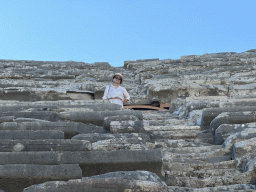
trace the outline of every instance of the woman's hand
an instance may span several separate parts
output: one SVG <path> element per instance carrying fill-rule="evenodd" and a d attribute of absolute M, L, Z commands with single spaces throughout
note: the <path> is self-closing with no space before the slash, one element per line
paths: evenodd
<path fill-rule="evenodd" d="M 125 99 L 121 102 L 123 102 L 124 105 L 128 100 L 129 99 Z"/>

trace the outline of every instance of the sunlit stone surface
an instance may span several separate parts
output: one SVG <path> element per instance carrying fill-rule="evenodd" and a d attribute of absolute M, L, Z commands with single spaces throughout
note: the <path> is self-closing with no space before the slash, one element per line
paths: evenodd
<path fill-rule="evenodd" d="M 256 48 L 240 53 L 231 52 L 184 56 L 176 60 L 168 59 L 164 60 L 154 59 L 131 61 L 125 61 L 123 67 L 113 67 L 106 62 L 100 63 L 29 61 L 0 60 L 0 191 L 11 192 L 48 191 L 105 191 L 139 191 L 193 192 L 202 191 L 254 191 L 256 180 L 256 152 L 255 148 L 256 126 Z M 122 73 L 124 77 L 123 85 L 131 95 L 131 99 L 123 109 L 118 105 L 101 101 L 105 87 L 111 83 L 111 76 L 117 72 Z"/>

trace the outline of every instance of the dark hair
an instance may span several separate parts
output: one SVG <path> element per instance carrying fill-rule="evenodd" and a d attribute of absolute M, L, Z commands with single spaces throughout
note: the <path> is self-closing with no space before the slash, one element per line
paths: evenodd
<path fill-rule="evenodd" d="M 122 83 L 122 77 L 119 78 L 121 78 L 120 83 L 121 85 Z M 116 76 L 118 75 L 114 76 L 113 75 L 113 80 Z"/>

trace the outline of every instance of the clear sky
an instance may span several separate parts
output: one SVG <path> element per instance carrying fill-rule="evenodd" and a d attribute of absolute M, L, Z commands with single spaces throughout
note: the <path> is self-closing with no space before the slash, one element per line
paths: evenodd
<path fill-rule="evenodd" d="M 234 52 L 242 52 L 251 49 L 256 49 L 256 0 L 250 0 L 137 0 L 0 0 L 0 20 L 1 24 L 0 35 L 0 59 L 50 61 L 80 61 L 88 63 L 101 62 L 108 62 L 113 66 L 123 66 L 124 60 L 150 59 L 154 58 L 165 59 L 177 59 L 185 55 L 201 55 L 205 53 Z"/>

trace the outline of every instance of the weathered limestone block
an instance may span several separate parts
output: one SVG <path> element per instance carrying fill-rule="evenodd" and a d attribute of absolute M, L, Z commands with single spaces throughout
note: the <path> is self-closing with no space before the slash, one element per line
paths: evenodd
<path fill-rule="evenodd" d="M 256 100 L 252 98 L 253 99 L 230 99 L 226 102 L 220 103 L 220 106 L 224 108 L 227 107 L 234 107 L 249 106 L 256 106 Z"/>
<path fill-rule="evenodd" d="M 0 99 L 5 100 L 9 100 L 28 101 L 32 101 L 49 100 L 53 101 L 64 100 L 70 100 L 71 98 L 67 96 L 67 94 L 59 91 L 55 89 L 50 90 L 48 89 L 43 90 L 39 88 L 39 90 L 36 89 L 38 88 L 27 88 L 27 86 L 24 90 L 24 88 L 15 88 L 12 90 L 10 89 L 4 90 L 4 94 L 0 94 Z M 43 81 L 43 79 L 45 77 L 41 77 Z"/>
<path fill-rule="evenodd" d="M 169 110 L 171 112 L 173 112 L 180 107 L 186 104 L 186 99 L 178 98 L 174 100 L 173 99 L 170 103 Z"/>
<path fill-rule="evenodd" d="M 20 118 L 18 117 L 26 118 L 30 118 L 46 120 L 51 121 L 56 121 L 60 120 L 59 114 L 57 112 L 47 111 L 35 111 L 31 112 L 3 112 L 0 116 L 15 116 L 15 118 Z"/>
<path fill-rule="evenodd" d="M 189 113 L 191 110 L 195 110 L 209 108 L 216 108 L 220 107 L 221 108 L 233 107 L 256 106 L 256 100 L 254 99 L 230 99 L 229 97 L 225 96 L 202 96 L 198 97 L 187 97 L 186 100 L 186 106 Z"/>
<path fill-rule="evenodd" d="M 183 130 L 182 132 L 178 132 L 174 130 L 170 131 L 150 131 L 150 138 L 154 140 L 157 139 L 172 139 L 176 140 L 184 138 L 185 139 L 193 139 L 197 138 L 197 137 L 200 132 L 201 131 L 195 130 Z"/>
<path fill-rule="evenodd" d="M 211 123 L 210 124 L 210 128 L 213 132 L 222 124 L 240 124 L 254 122 L 256 121 L 256 117 L 255 112 L 247 111 L 243 112 L 224 112 L 219 115 L 213 119 Z"/>
<path fill-rule="evenodd" d="M 236 161 L 236 166 L 243 169 L 241 170 L 245 171 L 244 172 L 248 170 L 248 163 L 250 163 L 252 161 L 256 162 L 255 161 L 256 156 L 255 145 L 255 137 L 250 139 L 238 142 L 235 143 L 233 147 L 233 151 L 232 158 L 233 159 Z M 255 170 L 250 170 L 253 171 L 255 172 Z M 256 169 L 256 166 L 255 167 Z"/>
<path fill-rule="evenodd" d="M 104 111 L 108 110 L 109 111 L 120 110 L 122 109 L 120 105 L 113 104 L 109 103 L 97 103 L 97 105 L 96 105 L 92 103 L 91 104 L 89 103 L 81 103 L 80 106 L 78 102 L 77 104 L 70 105 L 72 104 L 66 105 L 68 104 L 64 105 L 59 105 L 58 108 L 61 109 L 66 109 L 79 108 L 80 110 L 85 109 L 90 109 L 94 111 Z"/>
<path fill-rule="evenodd" d="M 232 185 L 227 185 L 211 187 L 196 188 L 190 187 L 186 187 L 172 186 L 168 186 L 168 188 L 169 192 L 188 192 L 186 191 L 193 192 L 217 192 L 224 191 L 241 192 L 251 192 L 255 190 L 256 189 L 255 185 L 251 184 L 234 184 Z"/>
<path fill-rule="evenodd" d="M 112 121 L 110 124 L 110 131 L 112 134 L 121 133 L 147 133 L 147 132 L 144 128 L 144 121 L 135 121 L 129 120 L 127 121 Z"/>
<path fill-rule="evenodd" d="M 218 127 L 215 131 L 215 137 L 214 135 L 215 143 L 215 144 L 219 145 L 223 144 L 223 143 L 226 139 L 226 138 L 235 133 L 240 132 L 246 129 L 247 128 L 256 128 L 256 123 L 246 123 L 244 124 L 223 124 Z"/>
<path fill-rule="evenodd" d="M 7 191 L 23 191 L 24 188 L 32 185 L 37 184 L 48 181 L 55 180 L 63 180 L 78 179 L 82 178 L 82 171 L 79 166 L 78 164 L 72 164 L 50 165 L 41 165 L 19 164 L 7 165 L 9 164 L 5 165 L 0 165 L 0 175 L 1 179 L 0 183 L 1 189 L 3 189 Z"/>
<path fill-rule="evenodd" d="M 133 151 L 95 151 L 73 152 L 64 151 L 60 152 L 0 152 L 0 165 L 9 164 L 34 164 L 47 165 L 70 164 L 79 164 L 82 170 L 84 176 L 89 176 L 96 175 L 108 172 L 117 171 L 124 171 L 145 170 L 150 171 L 156 173 L 160 177 L 162 177 L 162 159 L 161 150 L 137 150 Z"/>
<path fill-rule="evenodd" d="M 30 118 L 25 118 L 21 117 L 19 118 L 15 118 L 14 117 L 13 122 L 19 123 L 28 122 L 48 122 L 48 123 L 52 121 L 38 119 Z M 17 124 L 13 127 L 18 127 L 18 124 Z"/>
<path fill-rule="evenodd" d="M 118 115 L 116 116 L 105 117 L 104 119 L 103 126 L 104 130 L 105 128 L 109 133 L 110 131 L 110 123 L 113 121 L 122 121 L 129 120 L 136 121 L 140 120 L 135 116 L 131 115 Z"/>
<path fill-rule="evenodd" d="M 70 139 L 87 140 L 93 143 L 94 142 L 100 141 L 103 140 L 107 140 L 116 138 L 120 138 L 120 139 L 124 137 L 125 138 L 133 138 L 135 137 L 144 142 L 149 142 L 150 140 L 149 136 L 147 134 L 141 133 L 123 133 L 119 134 L 101 133 L 92 133 L 88 134 L 79 134 L 75 136 L 72 138 Z"/>
<path fill-rule="evenodd" d="M 47 178 L 51 180 L 63 180 L 81 178 L 82 176 L 82 171 L 79 166 L 78 164 L 70 164 L 50 165 L 43 165 L 23 164 L 8 164 L 4 165 L 0 165 L 0 174 L 1 178 L 8 179 L 12 178 L 15 179 L 21 178 L 26 179 L 24 178 L 37 179 L 43 179 Z"/>
<path fill-rule="evenodd" d="M 91 144 L 91 142 L 84 140 L 55 139 L 50 139 L 38 140 L 32 139 L 34 140 L 21 140 L 17 139 L 15 140 L 5 139 L 1 139 L 0 142 L 0 152 L 6 152 L 33 151 L 87 151 L 92 149 Z"/>
<path fill-rule="evenodd" d="M 242 158 L 238 160 L 236 160 L 237 162 L 235 163 L 240 163 L 241 165 L 238 164 L 239 168 L 242 170 L 242 174 L 234 175 L 234 180 L 238 181 L 238 183 L 244 183 L 255 184 L 255 180 L 256 176 L 255 172 L 256 168 L 256 158 L 255 154 L 253 155 L 248 154 L 245 156 L 249 156 L 251 158 Z"/>
<path fill-rule="evenodd" d="M 191 101 L 186 103 L 186 110 L 188 115 L 191 111 L 196 110 L 201 110 L 207 108 L 215 108 L 219 107 L 220 103 L 221 102 L 206 100 L 202 101 Z"/>
<path fill-rule="evenodd" d="M 227 138 L 222 145 L 222 147 L 230 149 L 232 148 L 234 143 L 249 139 L 256 137 L 256 129 L 254 128 L 247 128 L 242 131 L 234 134 L 233 134 L 228 137 Z"/>
<path fill-rule="evenodd" d="M 151 140 L 150 139 L 149 136 L 143 133 L 136 133 L 128 134 L 130 133 L 126 133 L 124 134 L 114 134 L 115 137 L 110 139 L 104 140 L 99 141 L 92 143 L 92 149 L 98 151 L 106 151 L 125 150 L 148 150 L 150 149 L 148 145 L 147 147 L 147 142 Z"/>
<path fill-rule="evenodd" d="M 114 139 L 99 141 L 92 144 L 92 150 L 95 151 L 109 151 L 126 150 L 148 150 L 151 148 L 149 147 L 143 143 L 134 141 L 133 140 L 129 140 L 117 138 L 114 138 Z"/>
<path fill-rule="evenodd" d="M 249 162 L 248 162 L 244 168 L 244 171 L 247 172 L 254 171 L 254 176 L 255 176 L 256 162 L 256 158 L 251 159 Z"/>
<path fill-rule="evenodd" d="M 12 140 L 19 139 L 35 139 L 33 140 L 40 139 L 64 139 L 64 133 L 61 131 L 52 130 L 54 131 L 45 130 L 37 131 L 28 130 L 24 131 L 8 130 L 0 130 L 0 139 L 14 139 Z"/>
<path fill-rule="evenodd" d="M 69 139 L 78 134 L 83 133 L 90 133 L 97 132 L 102 133 L 107 132 L 100 127 L 93 125 L 76 122 L 50 122 L 37 120 L 25 122 L 24 123 L 21 118 L 20 120 L 15 120 L 15 122 L 5 122 L 0 124 L 0 129 L 3 130 L 31 130 L 35 131 L 46 130 L 56 130 L 63 131 L 66 139 Z M 22 121 L 23 122 L 16 122 L 18 121 Z M 25 120 L 28 118 L 24 119 Z"/>
<path fill-rule="evenodd" d="M 32 111 L 51 111 L 63 109 L 74 108 L 79 108 L 90 109 L 94 111 L 115 110 L 120 110 L 121 106 L 108 103 L 102 103 L 102 101 L 95 101 L 97 100 L 91 101 L 73 101 L 67 100 L 69 101 L 65 101 L 61 100 L 63 101 L 47 101 L 27 102 L 20 102 L 16 103 L 14 102 L 10 102 L 5 105 L 0 106 L 0 113 L 6 112 L 10 112 L 25 111 L 25 110 Z"/>
<path fill-rule="evenodd" d="M 146 171 L 120 171 L 116 172 L 112 172 L 100 175 L 89 177 L 84 177 L 81 179 L 74 180 L 70 180 L 67 182 L 48 182 L 38 185 L 34 185 L 24 189 L 24 192 L 32 192 L 36 191 L 41 192 L 58 192 L 62 191 L 73 192 L 82 192 L 80 191 L 87 192 L 123 192 L 128 191 L 139 192 L 143 191 L 152 192 L 167 192 L 168 190 L 167 186 L 158 176 L 153 173 Z"/>
<path fill-rule="evenodd" d="M 256 111 L 256 106 L 246 106 L 248 107 L 242 106 L 236 107 L 219 108 L 207 108 L 203 110 L 203 112 L 201 126 L 209 126 L 212 120 L 220 114 L 224 112 L 234 112 L 251 111 Z"/>
<path fill-rule="evenodd" d="M 5 122 L 12 122 L 14 121 L 12 120 L 16 118 L 13 116 L 3 116 L 5 117 L 0 117 L 0 123 Z"/>
<path fill-rule="evenodd" d="M 90 133 L 86 134 L 79 134 L 71 138 L 73 140 L 87 140 L 91 142 L 95 142 L 99 141 L 112 139 L 115 138 L 115 135 L 108 133 Z"/>
<path fill-rule="evenodd" d="M 115 111 L 104 111 L 86 112 L 75 112 L 65 113 L 67 112 L 60 113 L 61 115 L 61 119 L 64 120 L 68 120 L 77 122 L 90 123 L 97 125 L 101 125 L 102 127 L 104 120 L 104 118 L 109 116 L 126 115 L 131 115 L 135 116 L 140 120 L 142 120 L 142 114 L 140 111 L 126 110 L 117 110 Z"/>
<path fill-rule="evenodd" d="M 256 138 L 254 137 L 255 138 L 251 138 L 251 139 L 238 142 L 235 143 L 233 147 L 233 152 L 232 159 L 236 159 L 245 155 L 249 153 L 254 154 L 256 157 L 256 150 L 255 146 L 256 142 Z"/>
<path fill-rule="evenodd" d="M 202 113 L 204 111 L 200 110 L 195 110 L 191 111 L 188 115 L 187 120 L 188 125 L 194 126 L 199 125 L 200 127 L 201 123 Z"/>

